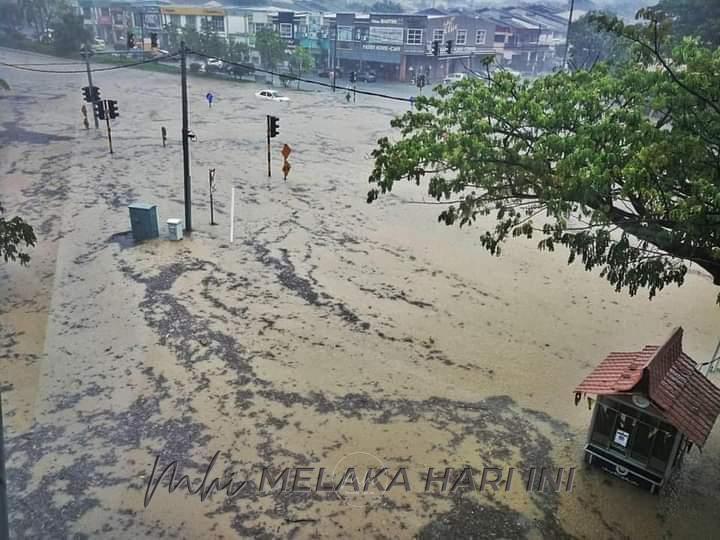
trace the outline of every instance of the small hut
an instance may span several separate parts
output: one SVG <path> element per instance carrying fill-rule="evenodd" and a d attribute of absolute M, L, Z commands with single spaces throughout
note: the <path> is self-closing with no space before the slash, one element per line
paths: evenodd
<path fill-rule="evenodd" d="M 646 346 L 642 351 L 626 353 L 614 352 L 604 359 L 575 389 L 575 405 L 579 403 L 585 394 L 596 397 L 585 450 L 586 461 L 630 482 L 656 493 L 665 485 L 672 472 L 681 464 L 684 455 L 695 445 L 702 449 L 720 411 L 720 390 L 699 371 L 696 363 L 682 351 L 682 328 L 677 328 L 662 346 Z M 593 399 L 587 396 L 588 404 L 592 409 Z"/>

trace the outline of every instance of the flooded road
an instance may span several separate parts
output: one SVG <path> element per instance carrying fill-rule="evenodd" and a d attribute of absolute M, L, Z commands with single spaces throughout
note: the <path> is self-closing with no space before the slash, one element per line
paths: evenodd
<path fill-rule="evenodd" d="M 35 227 L 39 240 L 29 267 L 0 266 L 0 384 L 5 412 L 11 524 L 17 538 L 415 538 L 712 538 L 719 527 L 720 437 L 716 428 L 702 454 L 693 450 L 668 496 L 655 497 L 580 465 L 590 410 L 573 404 L 573 388 L 607 353 L 661 343 L 674 326 L 684 326 L 686 351 L 699 362 L 708 359 L 720 337 L 720 309 L 714 304 L 718 289 L 701 273 L 691 273 L 683 287 L 666 289 L 654 301 L 615 293 L 605 280 L 566 263 L 566 253 L 540 253 L 532 241 L 514 240 L 497 259 L 480 247 L 479 228 L 457 230 L 436 224 L 437 206 L 422 204 L 422 192 L 408 185 L 373 206 L 365 203 L 371 152 L 378 137 L 391 133 L 388 121 L 408 106 L 359 95 L 356 104 L 346 104 L 342 93 L 286 91 L 290 104 L 259 102 L 256 85 L 189 79 L 191 117 L 194 232 L 179 243 L 162 239 L 137 244 L 130 238 L 127 205 L 138 201 L 158 204 L 162 231 L 168 218 L 184 217 L 178 77 L 122 69 L 93 75 L 105 98 L 119 100 L 120 117 L 113 126 L 114 156 L 108 154 L 104 130 L 83 130 L 80 113 L 83 75 L 52 75 L 0 69 L 14 90 L 0 98 L 0 194 L 9 215 L 20 214 Z M 224 490 L 203 500 L 182 487 L 169 494 L 165 480 L 145 505 L 156 456 L 160 470 L 173 462 L 198 487 L 215 453 L 220 453 L 209 477 L 248 483 L 232 498 Z M 363 478 L 368 467 L 387 467 L 378 489 L 325 493 L 315 485 L 320 467 L 335 485 L 350 466 Z M 572 492 L 528 492 L 524 487 L 530 468 L 576 468 Z M 475 488 L 442 489 L 442 480 L 424 489 L 429 467 L 438 475 L 446 468 L 475 470 Z M 261 487 L 264 467 L 276 476 L 306 467 L 308 493 Z M 280 134 L 273 142 L 273 177 L 266 177 L 265 114 L 280 117 Z M 208 168 L 216 168 L 216 226 L 209 225 Z M 484 467 L 501 469 L 503 477 L 498 490 L 479 484 Z M 286 183 L 280 175 L 282 143 L 292 146 L 292 169 Z M 235 239 L 229 243 L 230 187 L 236 187 Z M 40 56 L 0 51 L 2 62 L 39 61 Z M 407 474 L 407 483 L 387 486 L 400 469 Z M 169 147 L 161 147 L 161 126 L 168 128 Z M 216 96 L 211 110 L 203 100 L 209 90 Z M 508 488 L 509 468 L 518 475 Z"/>

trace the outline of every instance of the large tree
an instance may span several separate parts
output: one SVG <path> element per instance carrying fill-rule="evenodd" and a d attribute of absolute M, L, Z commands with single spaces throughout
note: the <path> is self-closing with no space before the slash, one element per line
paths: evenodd
<path fill-rule="evenodd" d="M 661 0 L 655 9 L 658 13 L 662 13 L 666 18 L 673 20 L 673 33 L 677 36 L 698 36 L 702 43 L 715 47 L 720 46 L 720 1 L 716 0 Z"/>
<path fill-rule="evenodd" d="M 598 62 L 607 62 L 613 64 L 627 61 L 629 52 L 629 43 L 617 34 L 606 30 L 599 26 L 595 19 L 600 13 L 587 13 L 572 23 L 568 34 L 569 52 L 568 64 L 571 69 L 588 69 Z"/>
<path fill-rule="evenodd" d="M 5 262 L 18 260 L 23 265 L 28 265 L 30 258 L 22 246 L 31 247 L 35 245 L 36 239 L 35 235 L 31 226 L 26 223 L 19 217 L 14 217 L 10 219 L 3 218 L 4 209 L 0 205 L 0 256 Z"/>
<path fill-rule="evenodd" d="M 569 263 L 579 259 L 588 270 L 599 267 L 602 275 L 620 290 L 626 287 L 631 295 L 646 286 L 651 297 L 667 283 L 682 284 L 690 263 L 705 269 L 720 286 L 720 49 L 709 49 L 688 38 L 668 52 L 664 42 L 670 23 L 658 13 L 643 9 L 639 15 L 646 20 L 644 26 L 626 27 L 619 21 L 600 17 L 602 24 L 634 44 L 632 60 L 611 70 L 606 64 L 596 64 L 592 69 L 558 73 L 532 81 L 522 81 L 503 71 L 488 76 L 488 81 L 464 80 L 449 88 L 439 88 L 437 97 L 417 97 L 415 109 L 391 121 L 401 131 L 398 139 L 381 138 L 373 154 L 375 164 L 369 181 L 376 186 L 368 193 L 368 203 L 391 190 L 396 182 L 406 179 L 424 187 L 437 204 L 447 205 L 438 216 L 441 223 L 467 225 L 479 216 L 494 215 L 495 221 L 481 233 L 482 245 L 494 254 L 500 254 L 501 244 L 513 236 L 540 237 L 539 248 L 553 250 L 558 244 L 569 248 Z"/>
<path fill-rule="evenodd" d="M 281 62 L 285 59 L 286 43 L 282 39 L 278 33 L 270 30 L 263 29 L 256 33 L 255 42 L 255 47 L 260 54 L 263 65 L 269 69 L 274 69 Z"/>
<path fill-rule="evenodd" d="M 92 31 L 84 27 L 83 17 L 68 11 L 61 15 L 55 26 L 53 36 L 53 46 L 56 52 L 60 54 L 66 54 L 76 52 L 80 49 L 82 45 L 88 42 L 93 36 Z"/>
<path fill-rule="evenodd" d="M 296 48 L 290 58 L 290 65 L 294 73 L 300 78 L 314 67 L 314 59 L 309 50 L 303 47 L 296 47 Z M 297 83 L 297 88 L 300 89 L 300 82 L 298 78 Z"/>

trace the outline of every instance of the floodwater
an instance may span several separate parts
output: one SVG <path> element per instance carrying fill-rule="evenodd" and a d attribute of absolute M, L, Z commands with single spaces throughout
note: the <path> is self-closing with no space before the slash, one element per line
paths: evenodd
<path fill-rule="evenodd" d="M 181 243 L 162 239 L 137 244 L 130 238 L 127 204 L 138 201 L 158 204 L 160 221 L 183 216 L 179 77 L 124 69 L 94 74 L 104 97 L 118 100 L 121 117 L 113 124 L 114 156 L 108 154 L 104 130 L 83 129 L 80 114 L 82 75 L 51 75 L 0 69 L 14 90 L 0 96 L 0 195 L 9 214 L 21 214 L 35 227 L 39 240 L 30 267 L 0 266 L 0 378 L 5 416 L 11 526 L 16 538 L 237 538 L 711 538 L 719 526 L 720 437 L 716 428 L 702 454 L 693 450 L 667 496 L 655 497 L 580 465 L 590 411 L 573 403 L 573 387 L 606 353 L 660 343 L 676 325 L 685 328 L 685 350 L 699 361 L 707 360 L 720 336 L 720 309 L 714 304 L 717 290 L 701 272 L 691 272 L 683 288 L 668 288 L 653 300 L 614 293 L 609 283 L 577 266 L 566 266 L 566 253 L 539 253 L 533 241 L 514 240 L 497 259 L 480 248 L 478 227 L 460 230 L 436 224 L 437 206 L 422 205 L 423 193 L 408 184 L 371 206 L 365 203 L 373 146 L 405 104 L 358 96 L 358 103 L 346 104 L 342 93 L 286 91 L 290 104 L 258 102 L 255 85 L 190 79 L 194 229 Z M 349 466 L 362 478 L 369 467 L 389 469 L 376 490 L 302 493 L 260 488 L 264 466 L 275 476 L 285 468 L 304 468 L 314 487 L 320 467 L 335 484 Z M 157 456 L 159 472 L 174 460 L 196 487 L 218 451 L 211 478 L 249 483 L 232 498 L 219 491 L 204 500 L 180 488 L 169 494 L 165 479 L 146 505 L 146 488 Z M 502 469 L 500 489 L 424 489 L 427 469 L 472 467 L 477 488 L 484 466 Z M 526 492 L 523 481 L 531 468 L 576 468 L 572 492 Z M 273 141 L 273 177 L 266 177 L 265 113 L 280 116 L 280 136 Z M 208 168 L 216 168 L 216 222 L 209 226 Z M 0 51 L 2 62 L 40 62 L 43 56 Z M 292 146 L 290 178 L 281 180 L 281 144 Z M 229 242 L 230 187 L 236 190 L 234 242 Z M 211 110 L 202 99 L 210 89 L 217 97 Z M 161 147 L 161 125 L 168 129 L 169 146 Z M 518 478 L 507 487 L 508 468 L 517 468 Z M 408 483 L 388 484 L 404 470 Z"/>

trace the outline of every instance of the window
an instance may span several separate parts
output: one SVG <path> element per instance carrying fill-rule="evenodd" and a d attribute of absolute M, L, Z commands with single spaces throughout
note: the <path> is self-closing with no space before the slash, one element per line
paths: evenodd
<path fill-rule="evenodd" d="M 404 32 L 403 28 L 393 27 L 370 27 L 369 30 L 368 41 L 371 43 L 383 43 L 401 45 L 403 41 Z M 412 30 L 408 31 L 412 33 Z"/>
<path fill-rule="evenodd" d="M 467 37 L 467 30 L 457 30 L 456 39 L 456 45 L 466 45 Z"/>
<path fill-rule="evenodd" d="M 444 30 L 442 29 L 434 29 L 433 32 L 433 41 L 438 41 L 442 42 L 443 40 L 444 34 Z"/>
<path fill-rule="evenodd" d="M 337 26 L 337 41 L 352 41 L 352 27 L 348 26 Z"/>
<path fill-rule="evenodd" d="M 497 43 L 505 43 L 505 34 L 495 34 L 494 38 L 494 42 Z"/>
<path fill-rule="evenodd" d="M 293 37 L 292 28 L 292 24 L 290 23 L 280 23 L 279 26 L 279 33 L 281 38 L 286 39 L 290 39 Z"/>
<path fill-rule="evenodd" d="M 189 15 L 185 16 L 186 27 L 190 29 L 196 30 L 197 28 L 197 16 L 192 15 Z"/>
<path fill-rule="evenodd" d="M 211 19 L 211 30 L 215 32 L 224 32 L 225 29 L 224 24 L 224 17 L 222 16 L 213 16 Z"/>
<path fill-rule="evenodd" d="M 88 7 L 84 7 L 82 8 L 83 16 L 86 19 L 90 19 L 92 15 L 91 14 L 91 9 Z"/>
<path fill-rule="evenodd" d="M 170 18 L 170 24 L 178 29 L 181 25 L 181 19 L 180 15 L 171 15 Z"/>
<path fill-rule="evenodd" d="M 423 29 L 408 29 L 407 34 L 407 44 L 414 45 L 421 45 L 423 36 Z"/>
<path fill-rule="evenodd" d="M 110 15 L 110 11 L 109 8 L 101 8 L 100 11 L 101 16 L 103 16 L 107 17 Z"/>
<path fill-rule="evenodd" d="M 486 30 L 477 30 L 476 35 L 476 39 L 475 41 L 476 45 L 481 45 L 486 43 Z"/>

